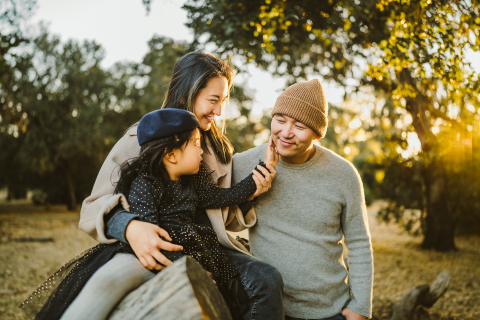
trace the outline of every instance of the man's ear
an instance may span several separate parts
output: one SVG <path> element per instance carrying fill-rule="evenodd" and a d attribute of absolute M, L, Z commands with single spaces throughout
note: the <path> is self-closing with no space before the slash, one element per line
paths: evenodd
<path fill-rule="evenodd" d="M 177 162 L 177 160 L 175 156 L 174 150 L 173 150 L 169 152 L 166 152 L 165 156 L 164 157 L 165 160 L 173 164 L 176 164 Z"/>
<path fill-rule="evenodd" d="M 322 136 L 320 135 L 316 137 L 315 140 L 318 140 L 322 138 Z"/>

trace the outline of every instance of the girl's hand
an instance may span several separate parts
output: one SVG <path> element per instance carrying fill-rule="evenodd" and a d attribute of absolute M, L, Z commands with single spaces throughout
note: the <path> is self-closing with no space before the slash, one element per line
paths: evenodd
<path fill-rule="evenodd" d="M 262 172 L 265 177 L 262 176 L 257 170 L 253 170 L 253 178 L 257 186 L 257 190 L 256 191 L 248 200 L 250 201 L 261 194 L 266 192 L 267 191 L 271 188 L 271 183 L 276 174 L 276 170 L 271 165 L 267 164 L 266 165 L 268 169 L 268 170 L 261 166 L 262 165 L 257 165 L 258 170 Z"/>
<path fill-rule="evenodd" d="M 271 135 L 266 149 L 265 156 L 265 163 L 271 165 L 272 167 L 276 167 L 277 164 L 279 159 L 279 156 L 277 152 L 275 144 L 274 144 L 272 136 Z"/>
<path fill-rule="evenodd" d="M 182 246 L 171 243 L 162 239 L 162 237 L 170 241 L 172 240 L 166 231 L 156 225 L 150 223 L 137 220 L 133 220 L 127 225 L 125 237 L 143 266 L 149 270 L 161 270 L 173 263 L 160 252 L 160 248 L 167 251 L 179 251 L 184 250 Z"/>

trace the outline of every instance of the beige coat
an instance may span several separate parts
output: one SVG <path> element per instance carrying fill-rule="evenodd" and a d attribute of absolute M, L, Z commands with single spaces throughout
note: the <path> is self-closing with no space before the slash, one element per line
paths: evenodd
<path fill-rule="evenodd" d="M 117 142 L 107 157 L 101 168 L 94 185 L 91 195 L 85 199 L 82 205 L 80 217 L 79 228 L 101 243 L 113 243 L 117 241 L 116 239 L 108 239 L 105 234 L 104 229 L 104 215 L 111 211 L 117 204 L 121 203 L 124 208 L 129 211 L 129 206 L 125 196 L 122 194 L 114 194 L 114 184 L 119 178 L 119 167 L 124 161 L 138 156 L 140 151 L 140 147 L 137 140 L 137 127 L 135 126 L 128 130 L 124 136 Z M 248 254 L 248 252 L 242 245 L 226 232 L 226 229 L 237 232 L 253 226 L 256 222 L 256 216 L 253 209 L 248 212 L 245 219 L 238 206 L 233 206 L 229 208 L 207 209 L 206 211 L 216 233 L 219 241 L 224 247 L 242 252 Z M 227 188 L 231 186 L 232 163 L 225 165 L 220 163 L 216 158 L 213 152 L 204 150 L 203 157 L 204 161 L 215 171 L 213 174 L 217 180 L 220 187 Z M 211 149 L 209 143 L 207 149 Z"/>

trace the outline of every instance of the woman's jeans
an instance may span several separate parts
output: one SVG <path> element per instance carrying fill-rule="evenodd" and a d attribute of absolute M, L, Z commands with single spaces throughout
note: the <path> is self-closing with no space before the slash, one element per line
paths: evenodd
<path fill-rule="evenodd" d="M 332 317 L 320 319 L 311 319 L 297 318 L 293 317 L 285 316 L 285 320 L 346 320 L 346 319 L 342 314 L 338 314 L 338 315 Z"/>
<path fill-rule="evenodd" d="M 226 249 L 222 247 L 229 260 L 240 274 L 239 278 L 240 284 L 231 286 L 230 288 L 220 287 L 219 288 L 225 298 L 234 320 L 285 320 L 283 305 L 283 280 L 281 275 L 273 266 L 240 252 Z"/>

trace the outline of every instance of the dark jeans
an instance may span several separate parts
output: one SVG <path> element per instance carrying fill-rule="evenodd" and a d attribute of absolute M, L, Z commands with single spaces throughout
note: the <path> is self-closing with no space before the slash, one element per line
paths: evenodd
<path fill-rule="evenodd" d="M 346 320 L 346 318 L 341 314 L 339 314 L 332 317 L 320 319 L 311 319 L 297 318 L 293 317 L 285 316 L 285 320 Z"/>
<path fill-rule="evenodd" d="M 223 248 L 225 253 L 230 261 L 239 273 L 239 286 L 232 285 L 229 289 L 225 286 L 219 288 L 228 305 L 234 320 L 284 320 L 283 299 L 283 279 L 279 272 L 272 266 L 259 260 L 237 251 L 230 250 Z"/>

